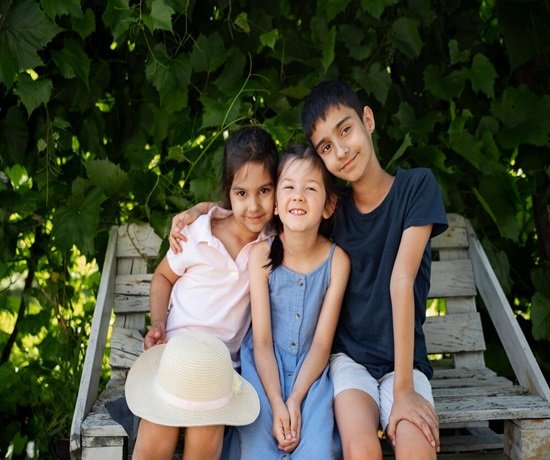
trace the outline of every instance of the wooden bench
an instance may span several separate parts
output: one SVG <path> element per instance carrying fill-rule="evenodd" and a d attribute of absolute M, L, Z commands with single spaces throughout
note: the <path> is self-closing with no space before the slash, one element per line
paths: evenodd
<path fill-rule="evenodd" d="M 433 240 L 432 280 L 430 298 L 445 304 L 446 314 L 428 317 L 425 326 L 429 349 L 435 370 L 432 386 L 441 424 L 442 452 L 463 452 L 458 458 L 472 458 L 473 450 L 499 452 L 499 458 L 526 459 L 550 459 L 550 391 L 483 250 L 469 223 L 461 216 L 449 214 L 449 231 Z M 120 425 L 111 420 L 104 407 L 104 402 L 122 395 L 127 370 L 141 351 L 148 310 L 149 284 L 161 241 L 148 225 L 131 224 L 112 228 L 105 260 L 71 431 L 71 457 L 86 460 L 124 458 L 128 456 L 126 434 Z M 480 316 L 475 304 L 483 302 L 516 376 L 514 383 L 486 367 L 484 360 L 485 343 Z M 98 396 L 98 383 L 111 323 L 110 354 L 111 377 L 106 389 Z"/>

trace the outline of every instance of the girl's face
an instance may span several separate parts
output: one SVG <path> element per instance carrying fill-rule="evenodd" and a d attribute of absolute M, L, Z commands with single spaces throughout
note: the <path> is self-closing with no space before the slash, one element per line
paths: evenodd
<path fill-rule="evenodd" d="M 274 193 L 275 187 L 273 179 L 263 164 L 253 162 L 249 162 L 242 166 L 235 175 L 232 183 L 229 195 L 234 218 L 243 228 L 243 230 L 257 235 L 267 224 L 271 219 L 273 215 L 274 201 Z"/>
<path fill-rule="evenodd" d="M 322 172 L 309 160 L 297 159 L 288 161 L 281 172 L 277 186 L 275 214 L 279 216 L 286 230 L 293 230 L 298 231 L 318 227 L 323 218 L 329 218 L 334 210 L 327 198 Z"/>

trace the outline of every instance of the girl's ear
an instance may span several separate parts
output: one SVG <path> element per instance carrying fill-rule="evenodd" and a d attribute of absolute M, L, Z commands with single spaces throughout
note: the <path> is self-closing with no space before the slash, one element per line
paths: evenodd
<path fill-rule="evenodd" d="M 331 217 L 335 210 L 337 202 L 337 197 L 333 195 L 331 196 L 327 196 L 326 202 L 325 205 L 322 216 L 324 219 L 328 219 Z"/>
<path fill-rule="evenodd" d="M 276 201 L 274 204 L 274 215 L 278 215 L 278 207 Z"/>

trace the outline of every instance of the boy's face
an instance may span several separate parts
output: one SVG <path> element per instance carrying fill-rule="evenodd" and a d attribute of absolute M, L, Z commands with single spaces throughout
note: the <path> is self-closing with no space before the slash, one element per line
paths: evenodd
<path fill-rule="evenodd" d="M 316 151 L 323 160 L 328 170 L 335 176 L 351 183 L 357 182 L 366 176 L 368 165 L 374 153 L 371 135 L 374 130 L 375 125 L 373 113 L 369 107 L 365 107 L 362 119 L 357 115 L 356 111 L 349 107 L 341 105 L 329 108 L 324 119 L 318 119 L 312 132 L 310 140 Z"/>

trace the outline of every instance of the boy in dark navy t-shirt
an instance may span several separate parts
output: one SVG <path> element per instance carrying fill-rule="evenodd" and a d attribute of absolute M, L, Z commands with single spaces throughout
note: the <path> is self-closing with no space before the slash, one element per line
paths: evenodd
<path fill-rule="evenodd" d="M 335 224 L 334 239 L 350 256 L 352 267 L 331 356 L 331 376 L 333 380 L 335 413 L 344 451 L 344 458 L 383 458 L 377 434 L 380 423 L 392 442 L 397 458 L 435 458 L 439 447 L 439 430 L 429 380 L 433 372 L 428 361 L 422 325 L 425 319 L 425 307 L 430 281 L 430 239 L 447 229 L 447 220 L 439 189 L 432 172 L 427 169 L 398 170 L 395 176 L 390 175 L 380 166 L 373 147 L 372 136 L 375 126 L 374 114 L 368 106 L 363 107 L 353 89 L 343 82 L 325 82 L 315 87 L 305 101 L 302 111 L 302 124 L 307 137 L 332 174 L 350 183 L 341 201 Z"/>

